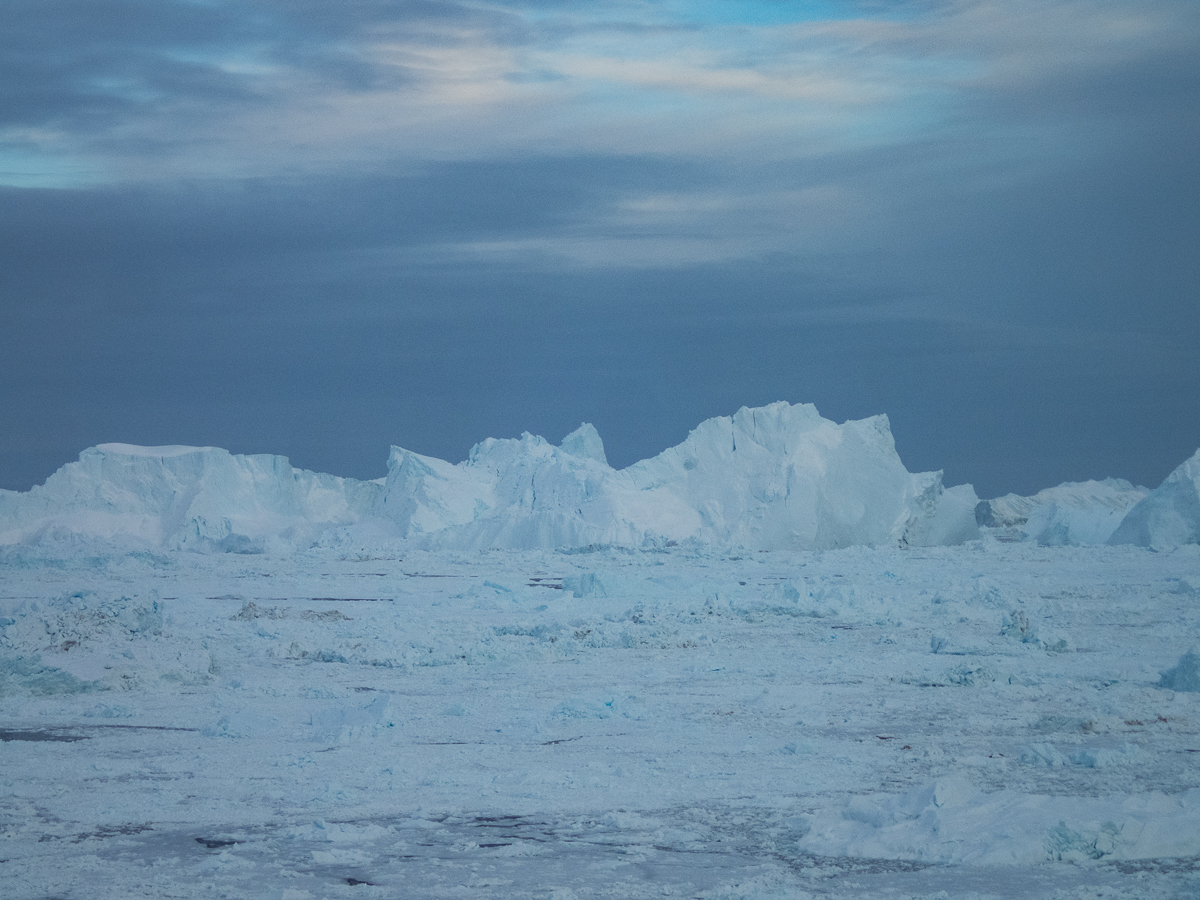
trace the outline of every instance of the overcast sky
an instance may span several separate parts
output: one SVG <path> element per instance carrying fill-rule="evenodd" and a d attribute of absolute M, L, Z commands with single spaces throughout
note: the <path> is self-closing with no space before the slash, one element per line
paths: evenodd
<path fill-rule="evenodd" d="M 596 424 L 618 468 L 679 442 L 702 419 L 777 400 L 812 403 L 835 421 L 886 412 L 909 470 L 945 469 L 947 483 L 972 482 L 983 497 L 1112 475 L 1155 486 L 1200 444 L 1200 5 L 1193 0 L 1043 0 L 888 2 L 733 0 L 328 3 L 314 0 L 4 0 L 0 38 L 0 487 L 25 490 L 95 443 L 190 444 L 286 454 L 297 466 L 364 478 L 384 475 L 389 444 L 459 462 L 477 440 L 532 432 L 556 442 L 584 420 Z"/>

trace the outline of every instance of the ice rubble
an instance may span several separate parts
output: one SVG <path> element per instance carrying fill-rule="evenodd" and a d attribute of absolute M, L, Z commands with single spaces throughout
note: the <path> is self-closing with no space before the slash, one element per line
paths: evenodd
<path fill-rule="evenodd" d="M 1164 547 L 1200 543 L 1200 448 L 1196 453 L 1172 472 L 1157 489 L 1151 492 L 1128 513 L 1109 539 L 1110 544 L 1132 544 L 1149 547 Z"/>
<path fill-rule="evenodd" d="M 1102 481 L 1069 482 L 1046 489 L 1027 497 L 1014 494 L 980 502 L 975 509 L 978 525 L 991 529 L 999 539 L 1033 541 L 1044 546 L 1093 545 L 1105 543 L 1119 525 L 1126 513 L 1149 493 L 1147 488 L 1135 486 L 1123 479 L 1109 478 Z"/>
<path fill-rule="evenodd" d="M 680 445 L 620 471 L 609 467 L 598 432 L 586 423 L 556 446 L 528 433 L 517 439 L 486 439 L 457 465 L 393 446 L 382 484 L 295 470 L 284 456 L 236 456 L 215 448 L 165 447 L 145 448 L 110 443 L 91 449 L 29 493 L 0 492 L 0 544 L 101 540 L 135 545 L 211 551 L 280 552 L 327 542 L 402 538 L 426 549 L 544 549 L 598 546 L 651 547 L 685 543 L 754 549 L 824 549 L 858 545 L 935 545 L 959 543 L 978 534 L 973 511 L 978 501 L 970 485 L 944 489 L 940 473 L 909 474 L 897 456 L 886 415 L 838 424 L 821 417 L 814 406 L 779 403 L 705 421 Z"/>

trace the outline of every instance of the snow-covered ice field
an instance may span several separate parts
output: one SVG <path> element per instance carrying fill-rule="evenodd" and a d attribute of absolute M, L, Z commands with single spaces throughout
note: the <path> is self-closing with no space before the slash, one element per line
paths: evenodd
<path fill-rule="evenodd" d="M 535 897 L 1184 898 L 1200 896 L 1200 703 L 1194 661 L 1162 678 L 1200 638 L 1200 547 L 1043 547 L 984 538 L 956 547 L 725 554 L 694 549 L 659 552 L 408 552 L 400 556 L 312 550 L 285 556 L 169 552 L 49 556 L 13 548 L 0 561 L 0 895 L 6 898 L 244 897 L 249 898 Z"/>

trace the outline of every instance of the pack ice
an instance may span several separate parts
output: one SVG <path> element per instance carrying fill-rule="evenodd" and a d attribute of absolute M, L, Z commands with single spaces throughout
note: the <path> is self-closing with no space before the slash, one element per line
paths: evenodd
<path fill-rule="evenodd" d="M 89 449 L 30 492 L 0 491 L 0 544 L 108 544 L 208 551 L 287 552 L 312 546 L 402 540 L 421 549 L 550 549 L 594 546 L 645 547 L 680 545 L 806 550 L 866 545 L 948 545 L 976 537 L 976 495 L 969 485 L 944 489 L 940 472 L 909 474 L 897 455 L 886 415 L 838 424 L 821 417 L 813 405 L 781 402 L 702 422 L 680 445 L 619 471 L 608 465 L 600 435 L 586 423 L 556 446 L 528 433 L 517 439 L 487 439 L 473 448 L 467 460 L 456 465 L 393 446 L 385 480 L 369 482 L 294 469 L 284 456 L 231 454 L 218 448 L 155 447 L 108 444 Z"/>

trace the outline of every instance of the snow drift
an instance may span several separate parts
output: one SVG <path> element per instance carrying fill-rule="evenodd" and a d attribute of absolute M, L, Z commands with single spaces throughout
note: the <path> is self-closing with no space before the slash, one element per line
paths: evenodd
<path fill-rule="evenodd" d="M 295 470 L 284 456 L 236 456 L 218 448 L 103 446 L 90 449 L 28 493 L 0 492 L 0 544 L 93 540 L 204 551 L 285 551 L 324 542 L 398 538 L 428 549 L 548 549 L 593 546 L 654 547 L 679 544 L 756 549 L 825 549 L 859 545 L 931 545 L 959 543 L 976 535 L 976 497 L 970 485 L 944 489 L 940 473 L 909 473 L 898 458 L 886 415 L 838 425 L 821 417 L 813 406 L 780 403 L 702 422 L 681 444 L 620 471 L 609 466 L 597 431 L 586 423 L 556 446 L 528 433 L 517 439 L 487 439 L 473 448 L 467 460 L 456 465 L 393 446 L 382 484 Z"/>
<path fill-rule="evenodd" d="M 1109 544 L 1132 544 L 1148 547 L 1161 547 L 1200 543 L 1200 448 L 1196 453 L 1172 472 L 1163 483 L 1131 509 L 1109 539 Z"/>

